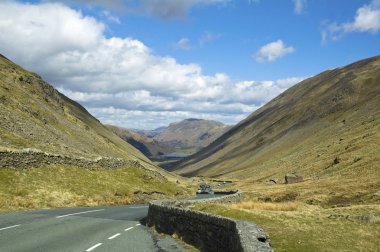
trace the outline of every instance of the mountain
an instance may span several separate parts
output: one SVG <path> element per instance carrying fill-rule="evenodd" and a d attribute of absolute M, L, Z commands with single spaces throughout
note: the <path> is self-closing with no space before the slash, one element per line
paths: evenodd
<path fill-rule="evenodd" d="M 161 132 L 167 128 L 168 127 L 159 127 L 159 128 L 152 130 L 146 130 L 134 129 L 130 129 L 130 131 L 132 131 L 144 136 L 148 138 L 153 138 L 160 134 Z"/>
<path fill-rule="evenodd" d="M 69 155 L 75 157 L 96 158 L 100 156 L 138 160 L 149 162 L 147 158 L 132 146 L 124 142 L 110 131 L 84 109 L 81 105 L 61 94 L 37 75 L 21 68 L 2 56 L 0 60 L 0 128 L 1 136 L 0 149 L 7 150 L 20 150 L 26 148 L 33 148 L 43 152 Z"/>
<path fill-rule="evenodd" d="M 142 202 L 150 198 L 171 197 L 187 194 L 187 190 L 181 187 L 175 183 L 179 178 L 153 165 L 148 158 L 135 148 L 114 134 L 89 113 L 79 104 L 60 93 L 34 73 L 27 71 L 0 54 L 0 196 L 0 211 L 6 211 L 22 209 L 53 207 L 82 206 L 125 204 L 136 202 Z"/>
<path fill-rule="evenodd" d="M 147 137 L 153 135 L 146 131 L 148 136 L 143 135 L 138 133 L 134 131 L 119 127 L 110 125 L 106 125 L 109 129 L 122 139 L 130 144 L 142 152 L 146 156 L 149 158 L 157 157 L 166 153 L 171 153 L 175 151 L 175 149 L 171 147 L 161 144 L 157 140 Z"/>
<path fill-rule="evenodd" d="M 162 131 L 153 138 L 162 144 L 180 149 L 199 149 L 207 146 L 217 138 L 227 131 L 230 127 L 219 122 L 210 120 L 194 119 L 186 119 L 179 122 L 172 123 L 167 127 L 160 130 Z"/>
<path fill-rule="evenodd" d="M 127 129 L 109 125 L 108 128 L 121 138 L 140 150 L 143 154 L 150 158 L 157 159 L 164 159 L 168 156 L 179 157 L 185 155 L 182 153 L 193 153 L 208 145 L 218 137 L 231 128 L 231 127 L 215 121 L 196 119 L 186 119 L 182 121 L 173 123 L 166 127 L 162 127 L 152 130 Z"/>
<path fill-rule="evenodd" d="M 378 166 L 380 162 L 380 83 L 380 56 L 359 61 L 350 65 L 323 72 L 294 86 L 278 96 L 252 114 L 201 151 L 183 160 L 175 165 L 174 170 L 179 174 L 187 176 L 201 175 L 215 177 L 224 177 L 262 181 L 275 177 L 281 178 L 287 173 L 300 173 L 307 177 L 316 178 L 332 176 L 345 177 L 358 181 L 374 178 L 371 174 L 378 174 Z"/>

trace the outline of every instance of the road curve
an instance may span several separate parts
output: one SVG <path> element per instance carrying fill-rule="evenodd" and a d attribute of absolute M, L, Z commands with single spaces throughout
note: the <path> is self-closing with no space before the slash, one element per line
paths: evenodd
<path fill-rule="evenodd" d="M 148 210 L 148 205 L 130 205 L 128 206 L 114 206 L 73 208 L 51 209 L 0 214 L 0 251 L 13 252 L 52 252 L 56 251 L 63 252 L 83 251 L 110 252 L 117 252 L 121 251 L 136 252 L 166 251 L 162 246 L 158 246 L 157 242 L 147 228 L 143 225 L 142 220 L 147 216 Z M 167 251 L 185 251 L 177 244 L 165 244 L 171 248 Z M 201 195 L 196 198 L 215 197 L 210 195 Z M 161 242 L 163 244 L 167 243 L 172 241 Z"/>
<path fill-rule="evenodd" d="M 154 251 L 158 250 L 151 235 L 146 228 L 140 222 L 147 214 L 148 206 L 144 205 L 137 205 L 133 206 L 105 207 L 56 209 L 33 211 L 4 214 L 0 215 L 0 251 L 18 252 L 33 251 L 60 251 L 64 252 L 83 251 Z"/>

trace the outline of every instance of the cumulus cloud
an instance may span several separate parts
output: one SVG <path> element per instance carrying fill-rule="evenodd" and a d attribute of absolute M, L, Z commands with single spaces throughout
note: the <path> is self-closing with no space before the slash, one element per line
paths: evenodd
<path fill-rule="evenodd" d="M 140 41 L 132 38 L 105 37 L 105 25 L 92 17 L 85 16 L 80 12 L 59 3 L 24 4 L 16 2 L 0 2 L 0 43 L 1 53 L 23 66 L 38 73 L 69 97 L 79 102 L 103 122 L 127 127 L 142 128 L 152 128 L 189 117 L 219 120 L 231 124 L 236 123 L 285 89 L 301 80 L 297 78 L 274 81 L 234 81 L 226 73 L 217 73 L 213 75 L 204 75 L 200 66 L 196 64 L 179 64 L 174 58 L 155 55 L 150 48 Z"/>
<path fill-rule="evenodd" d="M 294 6 L 294 12 L 299 15 L 303 13 L 304 13 L 306 6 L 307 1 L 305 0 L 293 0 Z"/>
<path fill-rule="evenodd" d="M 265 45 L 261 47 L 259 51 L 256 53 L 255 57 L 256 61 L 257 61 L 261 63 L 265 62 L 274 61 L 288 54 L 290 54 L 294 52 L 296 50 L 292 47 L 286 47 L 282 40 L 278 40 L 273 42 L 272 42 Z"/>
<path fill-rule="evenodd" d="M 335 23 L 325 22 L 321 33 L 322 37 L 322 41 L 324 45 L 328 40 L 337 40 L 341 38 L 345 34 L 355 32 L 367 32 L 371 34 L 377 34 L 380 29 L 380 0 L 372 0 L 368 5 L 364 5 L 357 10 L 353 21 L 344 23 Z"/>

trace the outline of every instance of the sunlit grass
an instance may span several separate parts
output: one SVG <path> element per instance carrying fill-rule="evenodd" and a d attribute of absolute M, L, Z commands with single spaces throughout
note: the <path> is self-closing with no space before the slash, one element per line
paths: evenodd
<path fill-rule="evenodd" d="M 371 213 L 380 216 L 380 205 L 357 206 L 344 208 L 324 209 L 318 206 L 299 206 L 298 210 L 292 211 L 271 211 L 260 209 L 237 209 L 237 205 L 223 205 L 203 204 L 197 206 L 196 209 L 207 212 L 237 219 L 248 221 L 252 221 L 260 225 L 270 235 L 273 247 L 275 251 L 308 251 L 306 252 L 318 251 L 379 251 L 380 247 L 380 222 L 368 223 L 343 219 L 332 219 L 328 218 L 331 214 L 338 213 L 354 214 L 355 213 Z"/>
<path fill-rule="evenodd" d="M 231 208 L 238 209 L 245 209 L 249 210 L 256 209 L 274 211 L 294 211 L 298 209 L 298 204 L 293 202 L 278 203 L 262 202 L 249 201 L 245 201 L 243 202 L 230 205 Z"/>
<path fill-rule="evenodd" d="M 142 196 L 148 198 L 164 198 L 182 197 L 189 192 L 174 183 L 163 179 L 147 172 L 139 169 L 127 167 L 115 169 L 106 169 L 102 168 L 94 169 L 86 169 L 69 166 L 51 166 L 47 167 L 35 168 L 20 170 L 4 168 L 0 169 L 0 211 L 9 211 L 29 209 L 82 206 L 115 205 L 132 204 L 143 200 Z"/>

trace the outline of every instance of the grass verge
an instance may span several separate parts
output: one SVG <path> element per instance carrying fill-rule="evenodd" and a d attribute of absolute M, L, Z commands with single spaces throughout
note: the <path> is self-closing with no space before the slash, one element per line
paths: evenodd
<path fill-rule="evenodd" d="M 164 198 L 183 197 L 190 192 L 172 182 L 160 178 L 143 170 L 129 167 L 114 169 L 96 168 L 98 169 L 86 169 L 70 166 L 46 166 L 48 167 L 34 168 L 20 170 L 5 168 L 0 168 L 0 211 L 4 212 L 31 209 L 85 206 L 112 205 L 132 204 L 155 198 Z"/>
<path fill-rule="evenodd" d="M 353 219 L 329 218 L 329 216 L 370 213 L 380 217 L 380 205 L 366 205 L 325 209 L 319 206 L 314 206 L 298 204 L 297 210 L 287 211 L 288 209 L 281 211 L 283 203 L 264 204 L 275 210 L 269 210 L 265 207 L 250 209 L 244 209 L 245 203 L 239 205 L 200 204 L 195 209 L 207 212 L 246 221 L 252 221 L 263 227 L 265 231 L 269 233 L 272 241 L 272 245 L 275 251 L 290 251 L 294 252 L 301 251 L 380 251 L 380 222 L 368 223 Z M 273 207 L 277 204 L 279 207 Z"/>

